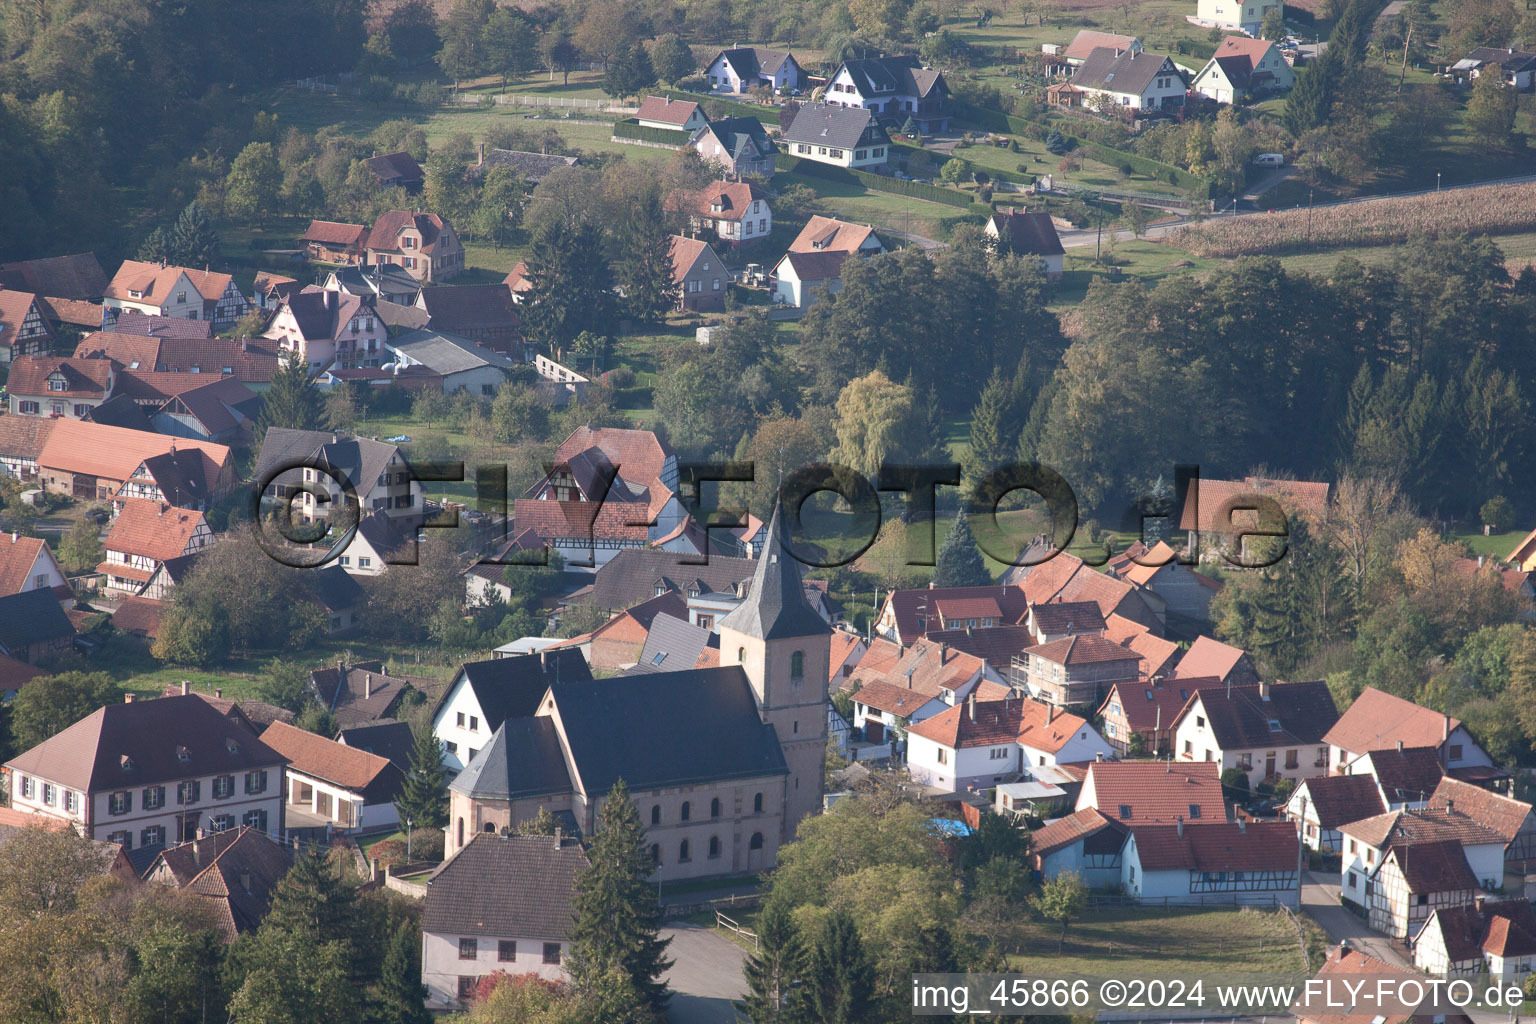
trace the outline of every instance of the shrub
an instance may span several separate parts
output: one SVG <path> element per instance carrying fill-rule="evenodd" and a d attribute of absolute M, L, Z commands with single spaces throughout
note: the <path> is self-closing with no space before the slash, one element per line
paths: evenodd
<path fill-rule="evenodd" d="M 441 830 L 421 828 L 412 831 L 410 835 L 410 854 L 414 861 L 442 861 L 445 850 L 445 836 Z"/>
<path fill-rule="evenodd" d="M 707 77 L 701 74 L 695 74 L 679 80 L 676 84 L 678 90 L 690 92 L 706 92 L 710 89 Z"/>
<path fill-rule="evenodd" d="M 1069 148 L 1066 138 L 1059 129 L 1052 129 L 1046 139 L 1044 144 L 1048 152 L 1054 155 L 1063 155 Z"/>
<path fill-rule="evenodd" d="M 604 381 L 608 386 L 618 389 L 626 389 L 633 386 L 637 376 L 632 369 L 626 366 L 621 366 L 607 372 L 604 376 Z"/>
<path fill-rule="evenodd" d="M 369 852 L 370 858 L 382 867 L 396 868 L 406 863 L 406 845 L 404 840 L 391 838 L 382 841 L 374 845 Z"/>

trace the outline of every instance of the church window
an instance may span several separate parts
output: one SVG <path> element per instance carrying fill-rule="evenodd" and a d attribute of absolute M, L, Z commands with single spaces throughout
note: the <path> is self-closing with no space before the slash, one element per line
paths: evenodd
<path fill-rule="evenodd" d="M 798 650 L 791 653 L 790 672 L 791 679 L 796 680 L 803 679 L 804 675 L 804 656 L 803 652 Z"/>
<path fill-rule="evenodd" d="M 763 813 L 763 794 L 760 792 L 754 795 L 753 813 Z"/>
<path fill-rule="evenodd" d="M 680 817 L 682 821 L 688 821 L 691 817 L 691 801 L 684 801 L 681 807 L 681 812 Z"/>
<path fill-rule="evenodd" d="M 711 802 L 711 818 L 720 818 L 721 807 L 719 798 L 713 798 Z"/>
<path fill-rule="evenodd" d="M 661 852 L 659 844 L 652 844 L 651 849 L 651 856 L 654 864 L 660 865 L 661 861 Z"/>
<path fill-rule="evenodd" d="M 749 848 L 753 850 L 759 850 L 763 848 L 763 837 L 761 832 L 752 834 L 749 844 Z"/>
<path fill-rule="evenodd" d="M 661 811 L 659 805 L 653 805 L 651 812 L 651 825 L 660 825 Z"/>
<path fill-rule="evenodd" d="M 679 862 L 686 862 L 690 860 L 690 845 L 688 840 L 681 840 L 679 847 Z"/>
<path fill-rule="evenodd" d="M 738 663 L 744 663 L 745 657 L 745 651 L 744 647 L 738 649 Z"/>
<path fill-rule="evenodd" d="M 721 844 L 718 836 L 711 836 L 709 842 L 709 851 L 708 856 L 711 858 L 718 858 L 721 854 Z"/>

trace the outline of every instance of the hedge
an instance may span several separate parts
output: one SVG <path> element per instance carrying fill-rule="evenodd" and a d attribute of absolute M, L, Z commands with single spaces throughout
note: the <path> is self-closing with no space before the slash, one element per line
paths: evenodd
<path fill-rule="evenodd" d="M 971 196 L 959 191 L 940 187 L 802 159 L 786 154 L 778 154 L 776 167 L 785 171 L 793 171 L 847 184 L 860 184 L 871 190 L 906 196 L 956 207 L 969 207 L 972 203 Z"/>
<path fill-rule="evenodd" d="M 613 127 L 613 134 L 615 138 L 656 143 L 679 148 L 686 146 L 690 139 L 690 132 L 674 129 L 662 129 L 640 125 L 635 117 L 617 121 Z"/>
<path fill-rule="evenodd" d="M 711 101 L 720 105 L 733 116 L 748 116 L 755 117 L 763 124 L 780 124 L 779 108 L 771 107 L 722 98 L 712 94 L 694 93 L 673 89 L 663 90 L 663 95 L 670 99 L 701 103 Z"/>

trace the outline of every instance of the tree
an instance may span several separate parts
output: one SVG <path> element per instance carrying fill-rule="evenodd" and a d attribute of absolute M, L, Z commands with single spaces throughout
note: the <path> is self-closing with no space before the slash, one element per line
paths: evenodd
<path fill-rule="evenodd" d="M 280 360 L 264 399 L 264 403 L 255 423 L 255 443 L 259 447 L 268 429 L 272 427 L 307 430 L 318 430 L 322 425 L 323 398 L 310 379 L 308 364 L 300 354 L 293 352 Z"/>
<path fill-rule="evenodd" d="M 618 779 L 602 803 L 597 831 L 589 852 L 589 866 L 576 877 L 573 904 L 575 915 L 568 971 L 578 993 L 596 987 L 608 971 L 619 970 L 631 981 L 644 1003 L 659 1013 L 666 1007 L 667 991 L 661 976 L 672 964 L 664 955 L 670 940 L 658 937 L 663 915 L 650 879 L 656 868 L 645 842 L 645 833 L 624 780 Z"/>
<path fill-rule="evenodd" d="M 911 388 L 893 382 L 878 369 L 850 382 L 837 397 L 835 427 L 838 445 L 832 454 L 835 461 L 871 476 L 877 473 L 883 463 L 906 457 L 914 445 L 922 442 L 918 425 L 921 417 Z"/>
<path fill-rule="evenodd" d="M 265 223 L 275 210 L 283 182 L 283 171 L 272 145 L 266 142 L 248 144 L 233 161 L 225 183 L 225 197 L 226 209 L 231 216 L 250 222 Z"/>
<path fill-rule="evenodd" d="M 170 233 L 163 227 L 157 227 L 142 240 L 135 258 L 141 261 L 157 263 L 172 263 L 172 246 Z"/>
<path fill-rule="evenodd" d="M 1066 138 L 1059 129 L 1053 128 L 1047 136 L 1044 143 L 1045 147 L 1050 154 L 1060 156 L 1067 152 L 1069 144 Z"/>
<path fill-rule="evenodd" d="M 420 954 L 420 942 L 417 929 L 407 922 L 399 925 L 391 935 L 382 964 L 379 986 L 379 998 L 382 1024 L 430 1024 L 434 1017 L 423 1006 L 428 993 L 421 981 Z"/>
<path fill-rule="evenodd" d="M 431 155 L 424 170 L 423 192 L 428 205 L 433 211 L 458 224 L 471 225 L 474 221 L 474 214 L 477 204 L 474 185 L 467 179 L 463 163 L 453 153 L 441 149 Z"/>
<path fill-rule="evenodd" d="M 1148 208 L 1137 202 L 1131 202 L 1129 206 L 1128 215 L 1134 236 L 1139 239 L 1145 235 L 1151 218 Z"/>
<path fill-rule="evenodd" d="M 65 569 L 72 572 L 81 572 L 93 568 L 103 560 L 103 548 L 100 537 L 100 528 L 90 516 L 82 515 L 75 520 L 68 533 L 61 538 L 58 550 L 58 556 Z"/>
<path fill-rule="evenodd" d="M 624 293 L 626 310 L 632 318 L 648 323 L 657 322 L 675 305 L 677 287 L 673 279 L 670 233 L 667 229 L 659 197 L 652 192 L 628 207 L 619 235 L 621 257 L 618 262 L 616 277 Z"/>
<path fill-rule="evenodd" d="M 1298 138 L 1307 132 L 1326 124 L 1333 104 L 1337 61 L 1332 57 L 1333 49 L 1332 44 L 1327 50 L 1297 75 L 1296 81 L 1287 99 L 1282 115 L 1282 120 L 1286 130 Z"/>
<path fill-rule="evenodd" d="M 784 901 L 769 899 L 756 922 L 758 950 L 747 959 L 744 969 L 748 992 L 744 1000 L 736 1004 L 737 1010 L 752 1024 L 809 1024 L 807 998 L 808 992 L 800 983 L 806 979 L 810 968 L 810 958 Z"/>
<path fill-rule="evenodd" d="M 820 1024 L 872 1024 L 881 1018 L 874 997 L 875 980 L 873 968 L 853 917 L 847 911 L 835 910 L 827 917 L 813 957 L 808 987 L 808 999 L 812 1008 L 811 1019 Z"/>
<path fill-rule="evenodd" d="M 187 206 L 179 216 L 170 234 L 168 250 L 169 262 L 194 269 L 215 266 L 221 262 L 220 240 L 207 214 L 195 200 Z"/>
<path fill-rule="evenodd" d="M 606 62 L 602 88 L 606 94 L 616 99 L 637 94 L 655 82 L 656 74 L 649 55 L 641 45 L 622 39 Z"/>
<path fill-rule="evenodd" d="M 1479 514 L 1480 519 L 1493 533 L 1501 533 L 1511 528 L 1515 520 L 1514 509 L 1509 500 L 1502 495 L 1497 495 L 1483 504 Z"/>
<path fill-rule="evenodd" d="M 484 173 L 473 222 L 479 235 L 491 239 L 498 250 L 502 244 L 509 244 L 517 230 L 523 209 L 529 197 L 529 188 L 525 178 L 510 167 L 494 165 Z"/>
<path fill-rule="evenodd" d="M 103 672 L 89 673 L 74 671 L 35 678 L 23 687 L 10 706 L 13 739 L 18 750 L 27 750 L 106 705 L 122 702 L 122 692 L 108 674 Z"/>
<path fill-rule="evenodd" d="M 1249 782 L 1248 773 L 1238 766 L 1224 770 L 1221 774 L 1220 781 L 1225 799 L 1230 803 L 1240 806 L 1247 803 L 1249 796 Z"/>
<path fill-rule="evenodd" d="M 1029 898 L 1029 905 L 1046 920 L 1061 923 L 1061 931 L 1058 944 L 1058 955 L 1062 952 L 1070 923 L 1082 913 L 1086 905 L 1087 890 L 1080 875 L 1076 872 L 1064 871 L 1043 883 L 1039 892 Z"/>
<path fill-rule="evenodd" d="M 676 33 L 666 33 L 656 37 L 650 49 L 650 58 L 659 81 L 672 85 L 695 72 L 696 64 L 690 49 Z"/>
<path fill-rule="evenodd" d="M 433 733 L 430 724 L 424 724 L 416 733 L 409 768 L 395 803 L 400 822 L 410 822 L 413 828 L 442 828 L 448 824 L 449 806 L 446 771 L 443 765 L 443 748 Z"/>
<path fill-rule="evenodd" d="M 315 701 L 309 690 L 309 672 L 299 664 L 289 659 L 273 658 L 265 666 L 262 677 L 257 682 L 257 693 L 261 700 L 297 714 Z"/>
<path fill-rule="evenodd" d="M 537 61 L 535 46 L 537 39 L 537 30 L 525 13 L 513 6 L 499 7 L 491 14 L 482 31 L 482 47 L 485 57 L 487 70 L 500 76 L 504 93 L 509 79 L 523 76 L 533 70 Z"/>
<path fill-rule="evenodd" d="M 952 528 L 938 551 L 932 585 L 940 587 L 985 586 L 992 581 L 973 536 L 964 510 L 957 514 Z"/>
<path fill-rule="evenodd" d="M 576 69 L 581 55 L 577 47 L 573 44 L 569 35 L 552 28 L 541 37 L 540 46 L 541 58 L 548 69 L 552 78 L 555 72 L 560 72 L 563 77 L 563 84 L 568 85 L 570 72 Z"/>
<path fill-rule="evenodd" d="M 1277 5 L 1266 12 L 1261 23 L 1260 37 L 1265 40 L 1272 41 L 1278 41 L 1284 38 L 1286 33 L 1281 7 Z"/>
<path fill-rule="evenodd" d="M 607 333 L 612 305 L 612 275 L 607 262 L 602 231 L 596 224 L 571 225 L 561 220 L 549 219 L 536 230 L 527 256 L 529 291 L 522 306 L 524 326 L 529 336 L 559 354 L 583 329 Z"/>
<path fill-rule="evenodd" d="M 1506 148 L 1511 145 L 1518 102 L 1518 92 L 1503 80 L 1502 70 L 1498 64 L 1488 64 L 1481 69 L 1467 103 L 1465 121 L 1468 128 L 1479 142 L 1489 147 Z"/>
<path fill-rule="evenodd" d="M 495 10 L 494 0 L 455 0 L 447 16 L 441 23 L 442 48 L 438 56 L 438 63 L 446 73 L 454 79 L 456 90 L 461 79 L 477 76 L 488 70 L 489 61 L 485 43 L 485 30 L 491 15 Z"/>

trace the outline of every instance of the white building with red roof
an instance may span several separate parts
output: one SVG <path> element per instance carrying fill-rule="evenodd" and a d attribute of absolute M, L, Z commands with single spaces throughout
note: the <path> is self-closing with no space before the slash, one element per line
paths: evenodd
<path fill-rule="evenodd" d="M 103 300 L 105 325 L 109 328 L 122 311 L 135 310 L 142 313 L 173 318 L 211 321 L 218 330 L 232 325 L 249 309 L 249 302 L 233 281 L 231 275 L 144 261 L 126 260 L 108 284 Z"/>
<path fill-rule="evenodd" d="M 667 130 L 680 130 L 690 132 L 706 126 L 710 120 L 697 102 L 671 99 L 663 96 L 646 96 L 640 105 L 636 117 L 640 126 Z"/>
<path fill-rule="evenodd" d="M 978 701 L 973 694 L 962 704 L 947 709 L 912 726 L 908 731 L 907 765 L 914 780 L 947 792 L 988 788 L 1033 766 L 1093 760 L 1113 752 L 1110 746 L 1086 720 L 1024 697 L 1005 697 L 1001 700 Z"/>
<path fill-rule="evenodd" d="M 47 351 L 53 336 L 39 296 L 31 292 L 12 289 L 0 286 L 0 365 L 11 363 L 18 357 Z"/>
<path fill-rule="evenodd" d="M 1333 770 L 1347 773 L 1351 764 L 1369 751 L 1419 747 L 1435 747 L 1448 774 L 1491 767 L 1493 761 L 1458 718 L 1431 710 L 1372 687 L 1367 687 L 1322 738 L 1330 747 L 1330 764 Z"/>
<path fill-rule="evenodd" d="M 366 263 L 371 266 L 386 265 L 400 267 L 418 281 L 437 282 L 450 280 L 464 270 L 464 250 L 451 223 L 436 214 L 396 210 L 384 213 L 374 223 L 365 241 Z"/>
<path fill-rule="evenodd" d="M 1222 103 L 1230 104 L 1268 93 L 1286 90 L 1294 86 L 1295 76 L 1292 67 L 1281 55 L 1277 46 L 1271 41 L 1243 36 L 1229 36 L 1224 38 L 1213 56 L 1195 76 L 1190 87 L 1193 91 Z"/>
<path fill-rule="evenodd" d="M 1173 905 L 1199 905 L 1208 903 L 1300 907 L 1300 846 L 1295 826 L 1288 822 L 1244 822 L 1240 820 L 1195 826 L 1179 821 L 1171 825 L 1133 826 L 1123 852 L 1121 883 L 1125 892 L 1138 900 Z"/>
<path fill-rule="evenodd" d="M 670 197 L 668 206 L 687 216 L 690 232 L 710 231 L 727 244 L 745 242 L 768 236 L 772 228 L 772 216 L 767 191 L 751 181 L 717 181 L 697 190 L 678 191 Z"/>
<path fill-rule="evenodd" d="M 1089 764 L 1075 809 L 1093 808 L 1126 826 L 1172 825 L 1181 820 L 1201 826 L 1227 821 L 1226 806 L 1219 780 L 1218 766 L 1211 763 L 1189 764 L 1155 761 L 1103 762 Z"/>
<path fill-rule="evenodd" d="M 104 543 L 105 559 L 96 569 L 106 577 L 107 592 L 116 595 L 137 594 L 163 562 L 198 551 L 212 543 L 213 536 L 201 512 L 179 508 L 162 503 L 136 499 L 126 499 Z"/>

